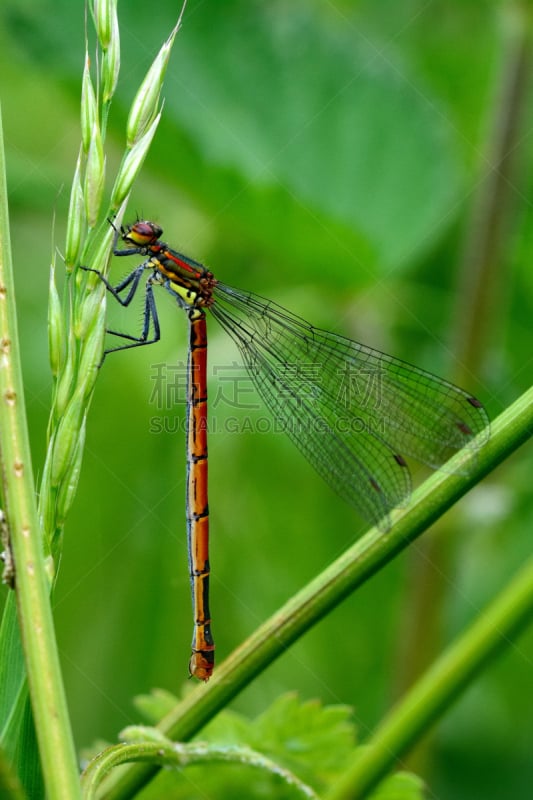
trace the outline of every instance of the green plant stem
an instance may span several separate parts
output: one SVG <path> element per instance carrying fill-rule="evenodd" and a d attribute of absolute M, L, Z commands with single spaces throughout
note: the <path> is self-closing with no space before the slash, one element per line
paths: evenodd
<path fill-rule="evenodd" d="M 176 744 L 162 737 L 158 741 L 142 741 L 132 744 L 117 745 L 106 749 L 93 759 L 82 777 L 83 791 L 83 800 L 94 800 L 99 784 L 104 776 L 113 768 L 130 762 L 147 762 L 180 770 L 191 765 L 200 764 L 207 768 L 213 763 L 224 763 L 252 767 L 275 775 L 294 788 L 294 793 L 308 800 L 318 800 L 318 797 L 312 789 L 301 781 L 293 774 L 262 754 L 247 748 L 208 745 L 204 743 L 186 744 Z"/>
<path fill-rule="evenodd" d="M 187 740 L 305 632 L 415 539 L 447 509 L 533 434 L 533 389 L 530 389 L 494 421 L 490 441 L 463 467 L 471 469 L 468 475 L 439 472 L 434 474 L 414 492 L 409 509 L 393 512 L 393 527 L 387 535 L 373 528 L 337 560 L 268 620 L 219 667 L 207 686 L 199 686 L 162 720 L 157 729 L 173 740 Z M 137 765 L 126 770 L 119 776 L 111 776 L 106 784 L 107 790 L 103 795 L 107 800 L 123 800 L 132 796 L 157 771 L 153 766 Z"/>
<path fill-rule="evenodd" d="M 17 607 L 33 714 L 37 735 L 46 790 L 49 798 L 74 800 L 80 796 L 79 782 L 76 759 L 56 645 L 49 596 L 49 587 L 42 548 L 42 539 L 37 513 L 25 409 L 16 319 L 15 299 L 10 247 L 3 139 L 0 118 L 0 445 L 4 499 L 14 562 Z"/>
<path fill-rule="evenodd" d="M 360 800 L 366 796 L 394 765 L 396 761 L 432 724 L 494 656 L 506 649 L 523 626 L 530 621 L 533 608 L 533 557 L 470 628 L 428 671 L 382 722 L 369 743 L 359 751 L 352 765 L 348 765 L 342 778 L 324 800 Z"/>

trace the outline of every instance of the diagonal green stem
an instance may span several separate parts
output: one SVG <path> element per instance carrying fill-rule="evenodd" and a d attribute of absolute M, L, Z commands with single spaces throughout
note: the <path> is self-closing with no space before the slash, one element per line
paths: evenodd
<path fill-rule="evenodd" d="M 409 749 L 483 668 L 490 659 L 508 647 L 514 636 L 530 621 L 533 608 L 533 557 L 463 636 L 436 662 L 398 705 L 382 722 L 369 743 L 358 751 L 353 764 L 348 765 L 343 777 L 324 800 L 362 800 L 387 773 L 401 756 Z"/>
<path fill-rule="evenodd" d="M 533 389 L 530 389 L 494 422 L 490 441 L 463 466 L 470 469 L 469 475 L 436 472 L 414 493 L 408 510 L 393 513 L 393 529 L 386 535 L 374 528 L 269 619 L 220 666 L 207 686 L 199 686 L 157 726 L 167 736 L 175 740 L 187 740 L 305 632 L 413 541 L 454 503 L 533 434 Z M 107 783 L 106 800 L 123 800 L 130 797 L 153 776 L 157 768 L 145 764 L 127 768 L 120 776 L 112 776 Z"/>
<path fill-rule="evenodd" d="M 9 234 L 3 139 L 0 119 L 0 446 L 4 499 L 15 568 L 15 579 L 18 615 L 33 713 L 46 789 L 49 797 L 76 799 L 80 794 L 75 752 L 62 681 L 49 598 L 49 585 L 42 548 L 42 539 L 37 513 L 25 409 L 17 329 L 15 301 Z"/>

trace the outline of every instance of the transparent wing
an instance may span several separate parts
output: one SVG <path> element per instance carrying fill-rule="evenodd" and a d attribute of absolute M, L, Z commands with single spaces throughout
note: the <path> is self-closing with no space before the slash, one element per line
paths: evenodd
<path fill-rule="evenodd" d="M 321 476 L 368 520 L 387 528 L 387 511 L 408 499 L 412 486 L 404 456 L 410 456 L 434 468 L 440 467 L 461 448 L 478 449 L 489 437 L 488 417 L 480 402 L 460 388 L 412 365 L 346 338 L 315 328 L 282 307 L 257 295 L 217 283 L 213 292 L 215 301 L 210 310 L 236 343 L 258 391 L 273 414 L 279 427 L 284 429 Z"/>

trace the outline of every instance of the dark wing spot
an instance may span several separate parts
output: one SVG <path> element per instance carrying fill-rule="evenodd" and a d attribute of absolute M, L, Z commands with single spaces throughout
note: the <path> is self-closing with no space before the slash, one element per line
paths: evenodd
<path fill-rule="evenodd" d="M 472 430 L 470 428 L 466 423 L 462 422 L 457 422 L 457 426 L 460 431 L 467 436 L 472 436 L 473 434 Z"/>
<path fill-rule="evenodd" d="M 472 396 L 470 396 L 466 398 L 469 403 L 474 407 L 477 408 L 482 408 L 483 406 L 481 402 L 476 398 Z"/>

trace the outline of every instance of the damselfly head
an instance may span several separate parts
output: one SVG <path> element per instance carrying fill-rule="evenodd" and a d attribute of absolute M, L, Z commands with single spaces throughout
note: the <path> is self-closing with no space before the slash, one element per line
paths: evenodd
<path fill-rule="evenodd" d="M 163 230 L 158 224 L 145 220 L 139 220 L 121 229 L 121 234 L 124 241 L 141 247 L 145 247 L 155 243 L 162 236 Z"/>

